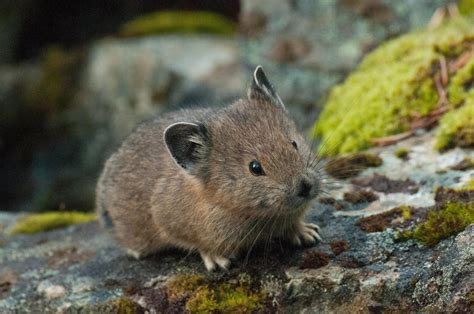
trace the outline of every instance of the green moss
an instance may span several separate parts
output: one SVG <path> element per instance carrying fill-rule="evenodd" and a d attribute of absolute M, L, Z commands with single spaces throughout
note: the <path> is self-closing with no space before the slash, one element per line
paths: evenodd
<path fill-rule="evenodd" d="M 166 290 L 171 302 L 177 301 L 182 304 L 185 304 L 185 308 L 188 312 L 195 313 L 213 313 L 217 312 L 221 313 L 234 312 L 242 313 L 243 312 L 253 312 L 263 308 L 263 303 L 266 297 L 265 293 L 261 291 L 252 289 L 252 281 L 249 277 L 241 276 L 231 281 L 219 282 L 214 282 L 201 275 L 178 275 L 166 284 Z"/>
<path fill-rule="evenodd" d="M 456 57 L 468 49 L 469 45 L 474 43 L 474 19 L 461 18 L 452 21 L 434 30 L 427 30 L 410 33 L 385 43 L 365 58 L 356 71 L 349 76 L 345 82 L 332 90 L 325 108 L 313 130 L 313 136 L 321 138 L 320 154 L 324 156 L 363 150 L 372 146 L 371 139 L 397 134 L 408 130 L 413 116 L 426 115 L 437 107 L 438 97 L 433 77 L 439 68 L 439 59 L 444 56 L 449 60 Z M 450 80 L 449 89 L 457 90 L 452 84 L 459 84 L 463 80 L 459 78 Z"/>
<path fill-rule="evenodd" d="M 458 6 L 459 10 L 462 15 L 470 15 L 474 14 L 474 5 L 472 1 L 473 0 L 460 0 L 458 4 Z"/>
<path fill-rule="evenodd" d="M 403 205 L 399 207 L 399 210 L 401 210 L 401 213 L 404 220 L 408 220 L 410 219 L 412 215 L 412 212 L 411 208 L 405 205 Z"/>
<path fill-rule="evenodd" d="M 409 151 L 407 148 L 401 147 L 394 152 L 395 156 L 401 159 L 406 159 L 408 157 Z"/>
<path fill-rule="evenodd" d="M 455 190 L 460 191 L 474 191 L 474 178 L 471 179 L 464 185 L 460 188 Z"/>
<path fill-rule="evenodd" d="M 456 107 L 460 105 L 467 99 L 474 100 L 474 58 L 472 58 L 467 64 L 458 71 L 455 74 L 450 80 L 451 84 L 449 86 L 448 90 L 448 94 L 449 102 Z"/>
<path fill-rule="evenodd" d="M 435 147 L 439 150 L 445 150 L 457 146 L 474 148 L 474 96 L 466 101 L 461 108 L 452 111 L 443 116 L 439 124 L 436 135 L 436 142 Z"/>
<path fill-rule="evenodd" d="M 188 301 L 185 309 L 192 313 L 215 313 L 213 312 L 226 313 L 230 312 L 237 313 L 248 313 L 260 310 L 263 306 L 264 294 L 260 292 L 254 292 L 245 285 L 234 285 L 225 283 L 213 288 L 207 285 L 199 288 L 193 296 Z"/>
<path fill-rule="evenodd" d="M 474 223 L 474 203 L 472 200 L 470 203 L 454 202 L 449 202 L 444 205 L 442 209 L 429 211 L 426 221 L 419 224 L 414 231 L 406 231 L 401 234 L 402 237 L 415 239 L 426 245 L 431 246 L 436 245 L 441 240 L 462 231 L 470 224 Z"/>
<path fill-rule="evenodd" d="M 140 306 L 139 304 L 132 300 L 127 298 L 118 298 L 120 299 L 111 300 L 105 303 L 101 303 L 92 305 L 85 307 L 80 307 L 71 311 L 74 313 L 78 312 L 86 314 L 89 313 L 106 313 L 129 314 L 134 314 L 145 313 L 145 309 Z"/>
<path fill-rule="evenodd" d="M 474 303 L 474 290 L 471 290 L 468 294 L 467 298 L 468 300 L 469 301 Z"/>
<path fill-rule="evenodd" d="M 111 303 L 114 309 L 114 313 L 121 314 L 130 314 L 143 313 L 144 311 L 142 307 L 138 304 L 132 300 L 125 298 L 120 298 L 122 299 L 115 300 Z"/>
<path fill-rule="evenodd" d="M 178 275 L 172 279 L 167 285 L 167 289 L 169 294 L 171 298 L 180 298 L 187 294 L 190 294 L 196 291 L 199 287 L 205 283 L 205 277 L 201 275 Z"/>
<path fill-rule="evenodd" d="M 96 219 L 96 215 L 92 213 L 86 213 L 70 211 L 71 212 L 51 212 L 36 214 L 31 214 L 19 219 L 11 231 L 11 234 L 32 234 L 66 227 L 71 225 L 85 223 Z"/>
<path fill-rule="evenodd" d="M 204 33 L 224 35 L 234 34 L 236 30 L 235 23 L 220 15 L 215 13 L 202 11 L 203 12 L 173 11 L 162 11 L 142 16 L 127 23 L 121 28 L 120 33 L 125 36 L 139 36 L 159 34 L 180 33 Z"/>

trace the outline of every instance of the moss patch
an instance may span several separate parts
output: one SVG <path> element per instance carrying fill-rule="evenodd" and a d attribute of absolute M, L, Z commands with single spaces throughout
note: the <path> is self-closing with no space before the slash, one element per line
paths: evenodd
<path fill-rule="evenodd" d="M 36 214 L 31 214 L 19 219 L 11 231 L 11 234 L 32 234 L 66 227 L 71 225 L 89 222 L 96 219 L 96 215 L 92 213 L 72 212 L 51 212 Z"/>
<path fill-rule="evenodd" d="M 469 203 L 457 202 L 449 202 L 442 207 L 441 210 L 433 210 L 429 212 L 426 221 L 418 225 L 414 231 L 407 231 L 402 235 L 406 238 L 410 238 L 415 239 L 428 246 L 434 246 L 441 240 L 464 230 L 469 225 L 474 222 L 474 200 Z"/>
<path fill-rule="evenodd" d="M 440 187 L 436 190 L 435 199 L 436 204 L 432 207 L 428 208 L 424 208 L 412 209 L 411 214 L 408 218 L 411 223 L 409 225 L 405 224 L 403 228 L 399 228 L 398 238 L 402 240 L 410 239 L 414 239 L 428 246 L 434 246 L 441 240 L 458 233 L 464 230 L 469 224 L 474 223 L 474 190 L 458 190 Z"/>
<path fill-rule="evenodd" d="M 125 36 L 140 36 L 160 34 L 179 33 L 204 33 L 224 35 L 234 34 L 236 31 L 236 24 L 224 17 L 218 14 L 210 12 L 168 11 L 161 11 L 139 17 L 123 25 L 119 33 Z"/>
<path fill-rule="evenodd" d="M 81 308 L 76 310 L 77 312 L 94 313 L 106 313 L 129 314 L 138 314 L 145 313 L 145 309 L 140 306 L 139 304 L 132 300 L 127 298 L 121 298 L 113 300 L 106 303 L 100 304 L 95 305 L 90 308 L 86 309 Z"/>
<path fill-rule="evenodd" d="M 468 181 L 465 185 L 460 188 L 459 190 L 464 191 L 470 191 L 474 192 L 474 178 L 472 178 L 472 179 Z"/>
<path fill-rule="evenodd" d="M 472 190 L 467 188 L 459 189 L 453 189 L 440 187 L 436 189 L 435 196 L 435 200 L 438 208 L 442 207 L 445 203 L 450 202 L 462 202 L 467 203 L 474 200 L 474 189 Z M 467 185 L 470 185 L 469 181 Z"/>
<path fill-rule="evenodd" d="M 408 158 L 409 150 L 407 148 L 401 147 L 394 152 L 395 156 L 401 159 L 406 159 Z"/>
<path fill-rule="evenodd" d="M 373 154 L 367 153 L 359 153 L 355 154 L 350 154 L 345 156 L 339 157 L 329 160 L 325 166 L 325 171 L 330 175 L 335 178 L 339 179 L 343 179 L 357 175 L 364 170 L 370 167 L 377 167 L 383 164 L 383 160 L 378 156 Z"/>
<path fill-rule="evenodd" d="M 458 4 L 459 10 L 461 14 L 466 15 L 470 15 L 474 14 L 474 6 L 472 2 L 472 0 L 460 0 Z"/>
<path fill-rule="evenodd" d="M 162 288 L 159 296 L 154 295 L 152 299 L 163 305 L 159 310 L 177 310 L 180 312 L 184 311 L 193 313 L 242 313 L 255 312 L 263 309 L 268 295 L 256 285 L 252 281 L 249 276 L 241 275 L 236 278 L 213 280 L 202 275 L 187 274 L 185 275 L 178 275 L 171 280 Z"/>
<path fill-rule="evenodd" d="M 445 58 L 449 62 L 470 49 L 474 43 L 474 18 L 458 18 L 434 30 L 427 30 L 410 33 L 385 43 L 365 58 L 356 71 L 349 76 L 345 82 L 332 90 L 325 108 L 313 130 L 313 136 L 321 139 L 320 153 L 324 156 L 363 150 L 372 146 L 372 139 L 401 133 L 409 130 L 415 117 L 426 116 L 438 107 L 438 94 L 433 77 L 440 72 L 439 60 Z M 471 94 L 471 87 L 461 78 L 469 74 L 470 62 L 458 70 L 448 82 L 449 100 L 453 105 L 459 105 L 467 95 Z M 452 141 L 445 139 L 440 147 Z"/>
<path fill-rule="evenodd" d="M 62 110 L 66 108 L 73 98 L 77 83 L 80 66 L 82 62 L 83 56 L 79 51 L 71 52 L 57 46 L 50 46 L 41 54 L 41 74 L 39 79 L 25 95 L 25 102 L 40 112 L 44 112 L 50 115 Z"/>
<path fill-rule="evenodd" d="M 452 111 L 442 117 L 436 136 L 436 148 L 439 150 L 445 150 L 457 146 L 470 148 L 474 148 L 474 96 L 472 99 L 468 99 L 464 105 L 460 108 Z"/>
<path fill-rule="evenodd" d="M 262 293 L 250 291 L 249 287 L 243 284 L 231 284 L 225 283 L 216 287 L 206 286 L 201 286 L 189 300 L 186 305 L 186 309 L 192 313 L 212 313 L 216 312 L 223 313 L 232 312 L 237 313 L 248 313 L 257 311 L 262 309 L 263 305 L 264 296 Z"/>
<path fill-rule="evenodd" d="M 168 295 L 172 298 L 181 298 L 186 295 L 190 293 L 194 293 L 199 287 L 205 283 L 205 277 L 201 275 L 178 275 L 167 284 L 167 289 Z"/>

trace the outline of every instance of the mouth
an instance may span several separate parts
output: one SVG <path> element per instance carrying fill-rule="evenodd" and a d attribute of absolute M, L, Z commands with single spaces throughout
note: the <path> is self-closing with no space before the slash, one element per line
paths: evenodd
<path fill-rule="evenodd" d="M 289 211 L 293 213 L 298 212 L 300 212 L 306 209 L 309 205 L 313 197 L 301 197 L 295 196 L 290 199 L 288 203 Z"/>

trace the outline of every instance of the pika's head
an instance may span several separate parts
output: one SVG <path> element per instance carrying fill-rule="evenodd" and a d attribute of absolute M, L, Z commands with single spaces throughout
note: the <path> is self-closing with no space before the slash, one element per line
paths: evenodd
<path fill-rule="evenodd" d="M 268 217 L 278 215 L 292 215 L 301 213 L 311 200 L 321 192 L 321 175 L 314 155 L 295 125 L 288 115 L 281 99 L 272 87 L 261 67 L 257 66 L 253 76 L 253 80 L 246 99 L 242 99 L 227 107 L 214 113 L 205 121 L 183 121 L 169 126 L 164 133 L 164 138 L 171 156 L 187 175 L 197 178 L 201 185 L 204 196 L 212 203 L 224 210 L 235 211 L 252 216 Z"/>

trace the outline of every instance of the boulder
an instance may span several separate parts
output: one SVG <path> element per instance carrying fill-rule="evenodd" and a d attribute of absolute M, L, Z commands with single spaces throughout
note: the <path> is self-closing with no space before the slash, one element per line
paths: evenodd
<path fill-rule="evenodd" d="M 320 197 L 311 207 L 306 220 L 319 224 L 324 241 L 313 247 L 296 249 L 280 241 L 262 244 L 235 260 L 230 270 L 207 273 L 198 254 L 169 250 L 139 261 L 128 257 L 109 234 L 101 230 L 96 221 L 29 235 L 18 234 L 17 224 L 25 214 L 0 213 L 0 312 L 22 311 L 75 313 L 116 312 L 160 312 L 235 311 L 239 310 L 280 312 L 369 312 L 373 311 L 472 312 L 474 283 L 474 208 L 472 184 L 474 169 L 456 167 L 461 161 L 474 157 L 474 151 L 460 148 L 441 154 L 433 148 L 434 133 L 430 132 L 399 144 L 410 152 L 405 160 L 396 157 L 396 146 L 373 150 L 382 162 L 357 174 L 353 179 L 341 180 L 326 186 L 329 196 Z M 386 177 L 393 181 L 412 180 L 418 187 L 417 191 L 367 189 L 378 196 L 353 203 L 344 200 L 343 196 L 359 187 L 351 182 L 370 181 L 376 173 L 378 179 Z M 430 219 L 445 211 L 446 204 L 462 204 L 466 220 L 456 222 L 440 219 L 437 226 L 449 234 L 426 229 Z M 409 237 L 409 231 L 418 234 L 425 230 L 425 238 Z M 427 237 L 435 241 L 428 244 L 422 240 Z M 50 214 L 46 228 L 52 225 Z"/>

